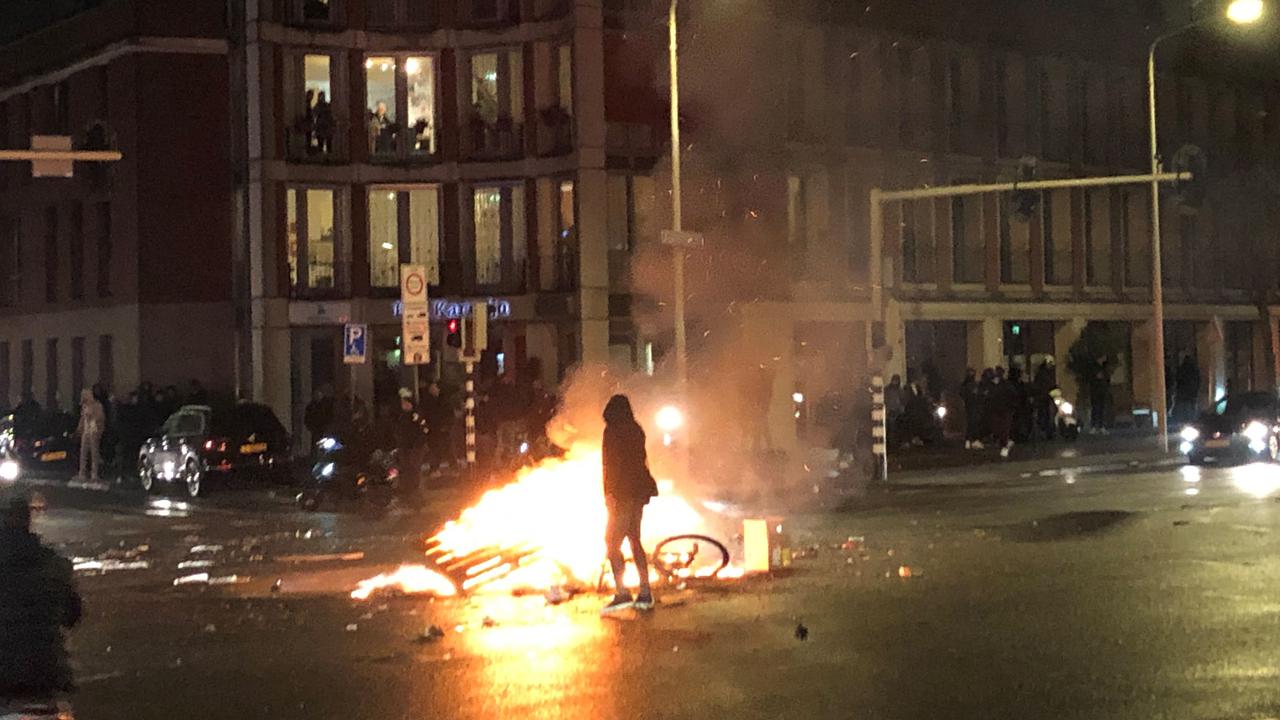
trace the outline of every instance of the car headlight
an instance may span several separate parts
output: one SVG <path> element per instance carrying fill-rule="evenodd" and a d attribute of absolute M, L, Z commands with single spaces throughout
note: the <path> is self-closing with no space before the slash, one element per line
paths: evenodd
<path fill-rule="evenodd" d="M 1252 421 L 1244 428 L 1243 433 L 1245 437 L 1252 441 L 1259 442 L 1264 441 L 1269 434 L 1269 428 L 1264 424 L 1257 421 Z"/>
<path fill-rule="evenodd" d="M 325 437 L 317 442 L 317 447 L 323 451 L 328 452 L 341 449 L 342 445 L 336 438 L 330 437 Z"/>
<path fill-rule="evenodd" d="M 945 420 L 948 411 L 946 407 L 941 405 L 936 408 L 935 412 L 939 420 Z"/>
<path fill-rule="evenodd" d="M 325 464 L 321 467 L 320 472 L 321 477 L 328 478 L 332 477 L 335 471 L 335 464 L 331 462 Z"/>
<path fill-rule="evenodd" d="M 1197 428 L 1190 426 L 1185 426 L 1180 432 L 1180 436 L 1184 442 L 1191 443 L 1198 439 L 1201 434 Z"/>
<path fill-rule="evenodd" d="M 0 462 L 0 480 L 7 482 L 13 482 L 17 480 L 20 468 L 17 462 L 11 459 L 6 459 Z"/>

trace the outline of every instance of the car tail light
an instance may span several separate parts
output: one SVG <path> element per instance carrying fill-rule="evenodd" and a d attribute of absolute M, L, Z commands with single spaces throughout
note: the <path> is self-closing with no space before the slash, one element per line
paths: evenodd
<path fill-rule="evenodd" d="M 205 450 L 210 451 L 225 452 L 227 448 L 227 440 L 220 438 L 212 438 L 207 440 L 206 440 L 203 446 Z"/>

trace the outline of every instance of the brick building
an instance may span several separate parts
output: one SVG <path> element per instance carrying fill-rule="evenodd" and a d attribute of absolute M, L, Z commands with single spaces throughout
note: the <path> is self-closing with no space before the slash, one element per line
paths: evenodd
<path fill-rule="evenodd" d="M 408 260 L 429 265 L 439 314 L 457 314 L 482 297 L 501 307 L 487 370 L 522 367 L 536 357 L 548 382 L 582 361 L 651 369 L 671 346 L 669 254 L 657 241 L 670 209 L 666 138 L 665 3 L 647 0 L 240 0 L 191 3 L 181 14 L 154 0 L 105 0 L 101 7 L 5 47 L 0 80 L 0 138 L 19 146 L 30 132 L 78 131 L 104 115 L 126 159 L 111 171 L 78 173 L 76 180 L 24 180 L 25 168 L 6 168 L 0 208 L 12 298 L 0 319 L 1 398 L 24 386 L 65 394 L 74 388 L 76 345 L 85 358 L 81 376 L 109 375 L 118 385 L 206 376 L 269 402 L 298 428 L 303 405 L 324 384 L 384 399 L 405 379 L 399 363 L 395 268 Z M 788 448 L 802 436 L 791 397 L 849 396 L 866 375 L 872 264 L 884 267 L 889 300 L 889 367 L 954 386 L 966 366 L 1034 366 L 1050 355 L 1059 361 L 1088 322 L 1112 322 L 1128 346 L 1113 382 L 1121 421 L 1148 406 L 1159 385 L 1150 375 L 1148 202 L 1143 189 L 1047 192 L 1026 221 L 999 195 L 890 207 L 885 248 L 870 247 L 869 189 L 1013 179 L 1022 156 L 1037 156 L 1041 178 L 1146 171 L 1143 52 L 1154 31 L 1185 19 L 1144 2 L 992 2 L 976 8 L 907 0 L 883 6 L 814 0 L 753 0 L 749 3 L 688 1 L 682 30 L 687 226 L 707 233 L 708 245 L 690 257 L 690 334 L 695 354 L 720 369 L 763 367 L 773 441 Z M 1194 355 L 1206 377 L 1205 391 L 1273 384 L 1277 268 L 1272 180 L 1280 147 L 1280 98 L 1274 68 L 1249 62 L 1251 40 L 1200 33 L 1162 52 L 1161 119 L 1166 152 L 1194 142 L 1214 159 L 1208 199 L 1195 216 L 1168 205 L 1163 244 L 1170 356 Z M 340 362 L 340 327 L 351 320 L 373 327 L 373 362 L 349 375 Z M 111 298 L 76 273 L 96 276 L 102 227 L 109 227 Z"/>

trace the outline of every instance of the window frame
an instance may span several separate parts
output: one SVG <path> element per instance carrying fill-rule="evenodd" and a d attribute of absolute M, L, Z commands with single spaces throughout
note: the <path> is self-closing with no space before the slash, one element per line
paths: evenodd
<path fill-rule="evenodd" d="M 467 211 L 470 247 L 468 249 L 472 286 L 479 291 L 522 293 L 528 285 L 530 259 L 528 254 L 529 248 L 528 188 L 522 179 L 484 181 L 468 184 L 463 196 L 467 202 Z M 480 272 L 476 199 L 478 193 L 486 190 L 497 190 L 500 194 L 499 219 L 499 274 L 497 282 L 480 282 Z M 503 212 L 507 204 L 505 191 L 511 191 L 520 190 L 523 236 L 524 259 L 522 267 L 515 262 L 516 232 L 517 228 L 513 212 Z M 559 180 L 558 176 L 555 180 L 558 203 Z M 513 211 L 516 205 L 513 193 L 511 204 Z"/>
<path fill-rule="evenodd" d="M 441 283 L 444 225 L 443 208 L 444 196 L 443 185 L 438 183 L 418 183 L 414 184 L 374 184 L 366 187 L 366 199 L 379 192 L 392 192 L 396 193 L 396 236 L 397 266 L 412 262 L 413 234 L 412 192 L 416 190 L 436 190 L 436 252 L 433 287 Z M 373 252 L 372 212 L 367 209 L 368 241 L 368 278 L 371 295 L 396 296 L 399 291 L 398 272 L 394 282 L 389 285 L 380 285 L 375 282 Z M 366 208 L 372 208 L 371 203 L 367 203 Z M 428 276 L 433 274 L 429 267 Z"/>
<path fill-rule="evenodd" d="M 284 201 L 286 206 L 283 250 L 285 257 L 284 280 L 290 297 L 301 299 L 345 297 L 349 295 L 351 252 L 345 187 L 325 184 L 287 183 L 284 189 Z M 310 275 L 309 200 L 307 196 L 309 191 L 322 191 L 331 193 L 333 208 L 333 240 L 334 246 L 333 273 L 334 279 L 331 287 L 315 287 L 310 284 Z M 296 228 L 296 250 L 290 264 L 288 216 L 291 208 L 294 213 Z M 293 193 L 293 203 L 289 201 Z"/>
<path fill-rule="evenodd" d="M 372 111 L 370 107 L 368 73 L 374 59 L 389 58 L 393 61 L 394 88 L 393 93 L 393 140 L 390 152 L 379 152 L 372 141 L 372 134 L 367 148 L 370 160 L 374 162 L 430 162 L 440 158 L 441 92 L 441 54 L 439 50 L 413 50 L 382 53 L 367 53 L 362 60 L 361 72 L 365 73 L 364 124 L 367 128 Z M 431 150 L 423 153 L 411 147 L 414 143 L 409 142 L 409 81 L 407 68 L 409 59 L 428 59 L 430 63 L 432 103 L 428 144 Z"/>

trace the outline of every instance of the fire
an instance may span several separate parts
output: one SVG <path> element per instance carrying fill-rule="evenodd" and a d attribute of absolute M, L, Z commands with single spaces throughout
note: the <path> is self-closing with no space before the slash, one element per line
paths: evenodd
<path fill-rule="evenodd" d="M 479 501 L 448 523 L 427 542 L 427 557 L 440 571 L 421 565 L 405 565 L 395 572 L 366 580 L 351 594 L 353 598 L 364 599 L 379 588 L 393 587 L 409 593 L 433 593 L 441 597 L 463 592 L 542 591 L 557 587 L 595 587 L 604 575 L 604 535 L 607 517 L 601 482 L 601 452 L 597 446 L 575 445 L 563 458 L 551 459 L 519 473 L 513 482 L 485 493 Z M 673 490 L 671 481 L 659 481 L 660 493 L 647 507 L 642 528 L 644 545 L 652 551 L 653 544 L 673 535 L 707 532 L 703 516 Z M 725 577 L 741 574 L 726 571 Z"/>

